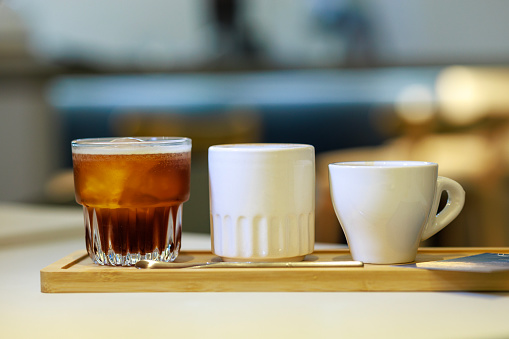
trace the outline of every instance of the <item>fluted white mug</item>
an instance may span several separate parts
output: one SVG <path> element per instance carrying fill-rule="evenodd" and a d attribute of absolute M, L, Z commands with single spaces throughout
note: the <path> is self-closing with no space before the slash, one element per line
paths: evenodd
<path fill-rule="evenodd" d="M 212 252 L 226 261 L 298 261 L 314 250 L 315 187 L 315 155 L 313 146 L 301 144 L 232 144 L 211 146 L 208 153 L 210 194 L 210 212 Z"/>
<path fill-rule="evenodd" d="M 391 264 L 411 262 L 415 260 L 420 241 L 429 238 L 449 224 L 462 210 L 465 198 L 465 193 L 461 185 L 452 179 L 438 176 L 438 164 L 429 162 L 407 161 L 375 161 L 373 162 L 346 162 L 329 164 L 329 175 L 330 191 L 334 209 L 345 234 L 353 258 L 366 263 L 381 264 Z M 448 200 L 444 209 L 437 214 L 440 198 L 443 191 L 447 192 Z"/>

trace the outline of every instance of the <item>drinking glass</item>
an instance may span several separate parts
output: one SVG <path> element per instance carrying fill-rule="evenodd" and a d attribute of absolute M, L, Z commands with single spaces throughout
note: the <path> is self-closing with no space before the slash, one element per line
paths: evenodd
<path fill-rule="evenodd" d="M 182 213 L 183 203 L 189 199 L 190 189 L 191 139 L 176 137 L 141 137 L 139 138 L 110 138 L 80 139 L 72 141 L 72 150 L 75 192 L 76 201 L 83 206 L 85 223 L 85 235 L 87 251 L 94 262 L 101 265 L 115 265 L 130 266 L 142 259 L 149 259 L 161 261 L 173 261 L 178 255 L 181 244 Z"/>

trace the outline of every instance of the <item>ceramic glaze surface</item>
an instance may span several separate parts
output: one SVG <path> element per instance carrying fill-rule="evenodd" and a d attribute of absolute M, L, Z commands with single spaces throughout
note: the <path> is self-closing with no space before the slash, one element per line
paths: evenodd
<path fill-rule="evenodd" d="M 458 215 L 464 203 L 464 192 L 459 184 L 450 179 L 438 176 L 438 165 L 433 163 L 419 162 L 358 162 L 329 164 L 331 198 L 338 218 L 347 238 L 350 249 L 355 260 L 381 264 L 410 262 L 414 260 L 420 241 L 431 236 L 444 227 Z M 437 218 L 436 214 L 441 193 L 444 189 L 448 192 L 450 202 Z"/>
<path fill-rule="evenodd" d="M 214 253 L 224 258 L 258 261 L 283 259 L 298 260 L 303 256 L 312 252 L 314 247 L 315 170 L 314 159 L 314 149 L 311 145 L 288 144 L 241 144 L 235 145 L 212 146 L 209 150 L 209 170 L 212 249 Z"/>

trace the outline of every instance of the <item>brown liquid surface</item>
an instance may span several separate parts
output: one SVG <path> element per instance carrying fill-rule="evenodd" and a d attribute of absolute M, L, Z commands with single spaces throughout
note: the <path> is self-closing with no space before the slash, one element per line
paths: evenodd
<path fill-rule="evenodd" d="M 181 224 L 178 217 L 179 207 L 189 198 L 190 178 L 190 153 L 125 154 L 111 155 L 74 153 L 73 160 L 76 200 L 85 207 L 86 225 L 86 242 L 89 253 L 93 255 L 99 252 L 106 253 L 113 251 L 115 254 L 124 256 L 128 254 L 138 253 L 142 255 L 156 251 L 162 252 L 168 249 L 171 253 L 180 247 Z"/>

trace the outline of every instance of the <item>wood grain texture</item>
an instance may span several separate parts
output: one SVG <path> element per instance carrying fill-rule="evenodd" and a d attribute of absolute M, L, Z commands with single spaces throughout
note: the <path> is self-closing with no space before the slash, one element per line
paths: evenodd
<path fill-rule="evenodd" d="M 480 273 L 445 271 L 436 271 L 390 265 L 366 265 L 361 268 L 225 268 L 164 269 L 154 270 L 129 267 L 108 267 L 94 264 L 84 250 L 75 252 L 41 270 L 41 291 L 47 293 L 118 292 L 224 292 L 238 291 L 251 292 L 274 291 L 460 291 L 509 291 L 509 271 L 489 273 Z M 422 262 L 449 259 L 482 253 L 509 253 L 509 248 L 420 248 L 416 262 Z M 352 260 L 347 248 L 337 250 L 318 250 L 307 256 L 305 260 L 329 261 L 334 260 Z M 212 253 L 205 251 L 190 251 L 179 254 L 178 262 L 202 262 L 218 260 Z"/>

